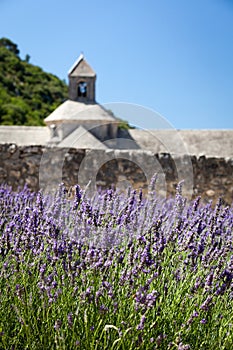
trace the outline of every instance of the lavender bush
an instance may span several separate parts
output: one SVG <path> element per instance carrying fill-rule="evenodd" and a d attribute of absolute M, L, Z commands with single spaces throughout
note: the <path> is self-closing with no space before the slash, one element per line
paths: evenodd
<path fill-rule="evenodd" d="M 215 207 L 201 204 L 200 197 L 188 205 L 182 197 L 178 188 L 176 199 L 161 200 L 152 191 L 147 199 L 131 189 L 127 195 L 121 195 L 111 190 L 90 199 L 76 186 L 73 200 L 69 198 L 62 184 L 55 196 L 29 192 L 27 188 L 16 193 L 6 186 L 0 186 L 0 333 L 0 349 L 97 349 L 127 350 L 144 349 L 232 349 L 233 339 L 232 318 L 233 280 L 233 256 L 232 252 L 233 220 L 233 209 L 224 206 L 220 199 Z"/>

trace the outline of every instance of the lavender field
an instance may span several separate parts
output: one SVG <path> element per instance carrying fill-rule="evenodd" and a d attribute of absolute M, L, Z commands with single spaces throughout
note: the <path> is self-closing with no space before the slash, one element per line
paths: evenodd
<path fill-rule="evenodd" d="M 95 350 L 176 349 L 231 350 L 233 346 L 233 208 L 227 207 L 219 200 L 216 206 L 205 204 L 199 198 L 187 204 L 178 187 L 175 199 L 159 199 L 151 189 L 149 197 L 144 199 L 141 193 L 130 190 L 127 196 L 109 190 L 92 198 L 88 198 L 77 185 L 73 198 L 69 198 L 62 184 L 55 195 L 32 193 L 26 188 L 16 193 L 6 186 L 0 186 L 0 349 L 70 349 Z"/>

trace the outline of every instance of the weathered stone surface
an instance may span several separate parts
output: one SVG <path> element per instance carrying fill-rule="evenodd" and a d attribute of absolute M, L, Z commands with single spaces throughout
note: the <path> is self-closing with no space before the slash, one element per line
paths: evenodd
<path fill-rule="evenodd" d="M 21 176 L 21 171 L 19 170 L 10 170 L 9 175 L 10 178 L 14 178 L 15 180 L 19 180 L 19 179 Z"/>
<path fill-rule="evenodd" d="M 0 182 L 9 184 L 15 189 L 26 184 L 33 190 L 37 190 L 41 188 L 51 189 L 57 187 L 59 183 L 63 181 L 68 187 L 72 186 L 78 183 L 85 186 L 90 180 L 94 187 L 107 188 L 113 186 L 124 189 L 130 184 L 135 188 L 142 188 L 146 194 L 151 176 L 156 172 L 158 176 L 156 191 L 163 195 L 171 195 L 175 194 L 177 183 L 180 177 L 188 175 L 185 173 L 189 167 L 190 160 L 193 179 L 193 196 L 201 195 L 203 199 L 215 201 L 220 195 L 230 205 L 233 201 L 233 158 L 218 158 L 201 156 L 201 158 L 184 156 L 176 158 L 167 153 L 155 154 L 149 151 L 133 150 L 96 150 L 51 148 L 44 146 L 19 146 L 7 144 L 0 144 Z M 183 171 L 178 174 L 177 165 L 181 165 Z"/>
<path fill-rule="evenodd" d="M 213 197 L 215 195 L 215 191 L 210 189 L 211 190 L 207 190 L 206 193 L 206 195 L 209 197 Z"/>
<path fill-rule="evenodd" d="M 0 179 L 3 179 L 1 180 L 6 179 L 7 175 L 7 173 L 5 169 L 4 168 L 0 168 Z"/>

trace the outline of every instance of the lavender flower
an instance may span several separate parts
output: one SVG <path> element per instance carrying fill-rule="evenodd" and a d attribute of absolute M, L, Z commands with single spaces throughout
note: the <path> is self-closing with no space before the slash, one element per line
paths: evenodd
<path fill-rule="evenodd" d="M 212 303 L 212 298 L 213 298 L 212 296 L 208 296 L 206 300 L 204 302 L 200 307 L 200 309 L 205 310 L 203 311 L 208 311 L 210 307 L 211 301 Z"/>
<path fill-rule="evenodd" d="M 67 315 L 67 319 L 69 327 L 72 327 L 73 325 L 73 313 L 71 312 Z"/>
<path fill-rule="evenodd" d="M 141 318 L 140 322 L 137 327 L 137 330 L 141 330 L 144 329 L 144 325 L 146 320 L 146 316 L 144 314 Z"/>
<path fill-rule="evenodd" d="M 58 319 L 59 320 L 56 320 L 54 327 L 55 330 L 59 330 L 60 329 L 62 325 L 62 321 Z"/>
<path fill-rule="evenodd" d="M 205 324 L 207 323 L 206 319 L 204 317 L 200 322 L 200 323 Z"/>
<path fill-rule="evenodd" d="M 233 208 L 224 208 L 221 202 L 213 209 L 210 204 L 205 205 L 198 199 L 189 205 L 184 199 L 179 188 L 175 199 L 159 200 L 154 193 L 146 198 L 132 190 L 125 196 L 120 196 L 112 190 L 91 198 L 76 186 L 73 202 L 68 198 L 63 184 L 54 196 L 45 196 L 42 192 L 34 194 L 25 189 L 20 192 L 15 192 L 0 185 L 0 255 L 1 259 L 0 278 L 2 285 L 0 296 L 10 320 L 10 326 L 20 330 L 22 347 L 29 348 L 24 339 L 30 339 L 24 333 L 28 322 L 26 318 L 25 305 L 45 331 L 51 332 L 50 327 L 58 332 L 65 323 L 67 340 L 75 328 L 75 332 L 81 330 L 76 344 L 72 336 L 72 347 L 78 346 L 81 348 L 87 346 L 85 342 L 88 332 L 97 337 L 101 334 L 105 322 L 109 322 L 109 333 L 105 340 L 107 347 L 111 348 L 113 339 L 119 339 L 125 334 L 124 339 L 136 346 L 190 349 L 186 339 L 190 339 L 199 346 L 201 337 L 193 330 L 206 328 L 200 325 L 208 324 L 218 332 L 220 325 L 228 324 L 230 311 L 227 304 L 232 301 L 233 260 L 232 247 Z M 9 339 L 9 328 L 3 313 L 0 332 L 4 332 L 2 339 L 6 344 Z M 47 310 L 51 310 L 52 321 L 47 323 L 48 314 Z M 133 307 L 140 314 L 139 319 L 133 315 Z M 9 306 L 9 300 L 14 300 L 17 307 Z M 97 339 L 93 339 L 94 347 L 100 347 Z M 229 328 L 224 334 L 231 340 Z M 127 322 L 120 319 L 129 316 Z M 35 305 L 39 306 L 34 314 Z M 56 339 L 60 339 L 60 335 L 56 334 Z M 165 334 L 159 333 L 162 328 Z"/>

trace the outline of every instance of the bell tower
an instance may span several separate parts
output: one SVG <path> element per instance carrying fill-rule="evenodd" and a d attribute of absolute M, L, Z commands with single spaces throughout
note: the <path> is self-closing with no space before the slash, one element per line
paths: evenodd
<path fill-rule="evenodd" d="M 83 54 L 81 54 L 78 59 L 71 68 L 68 73 L 69 83 L 69 99 L 75 101 L 85 103 L 95 103 L 95 88 L 96 74 L 90 66 L 86 61 Z"/>

